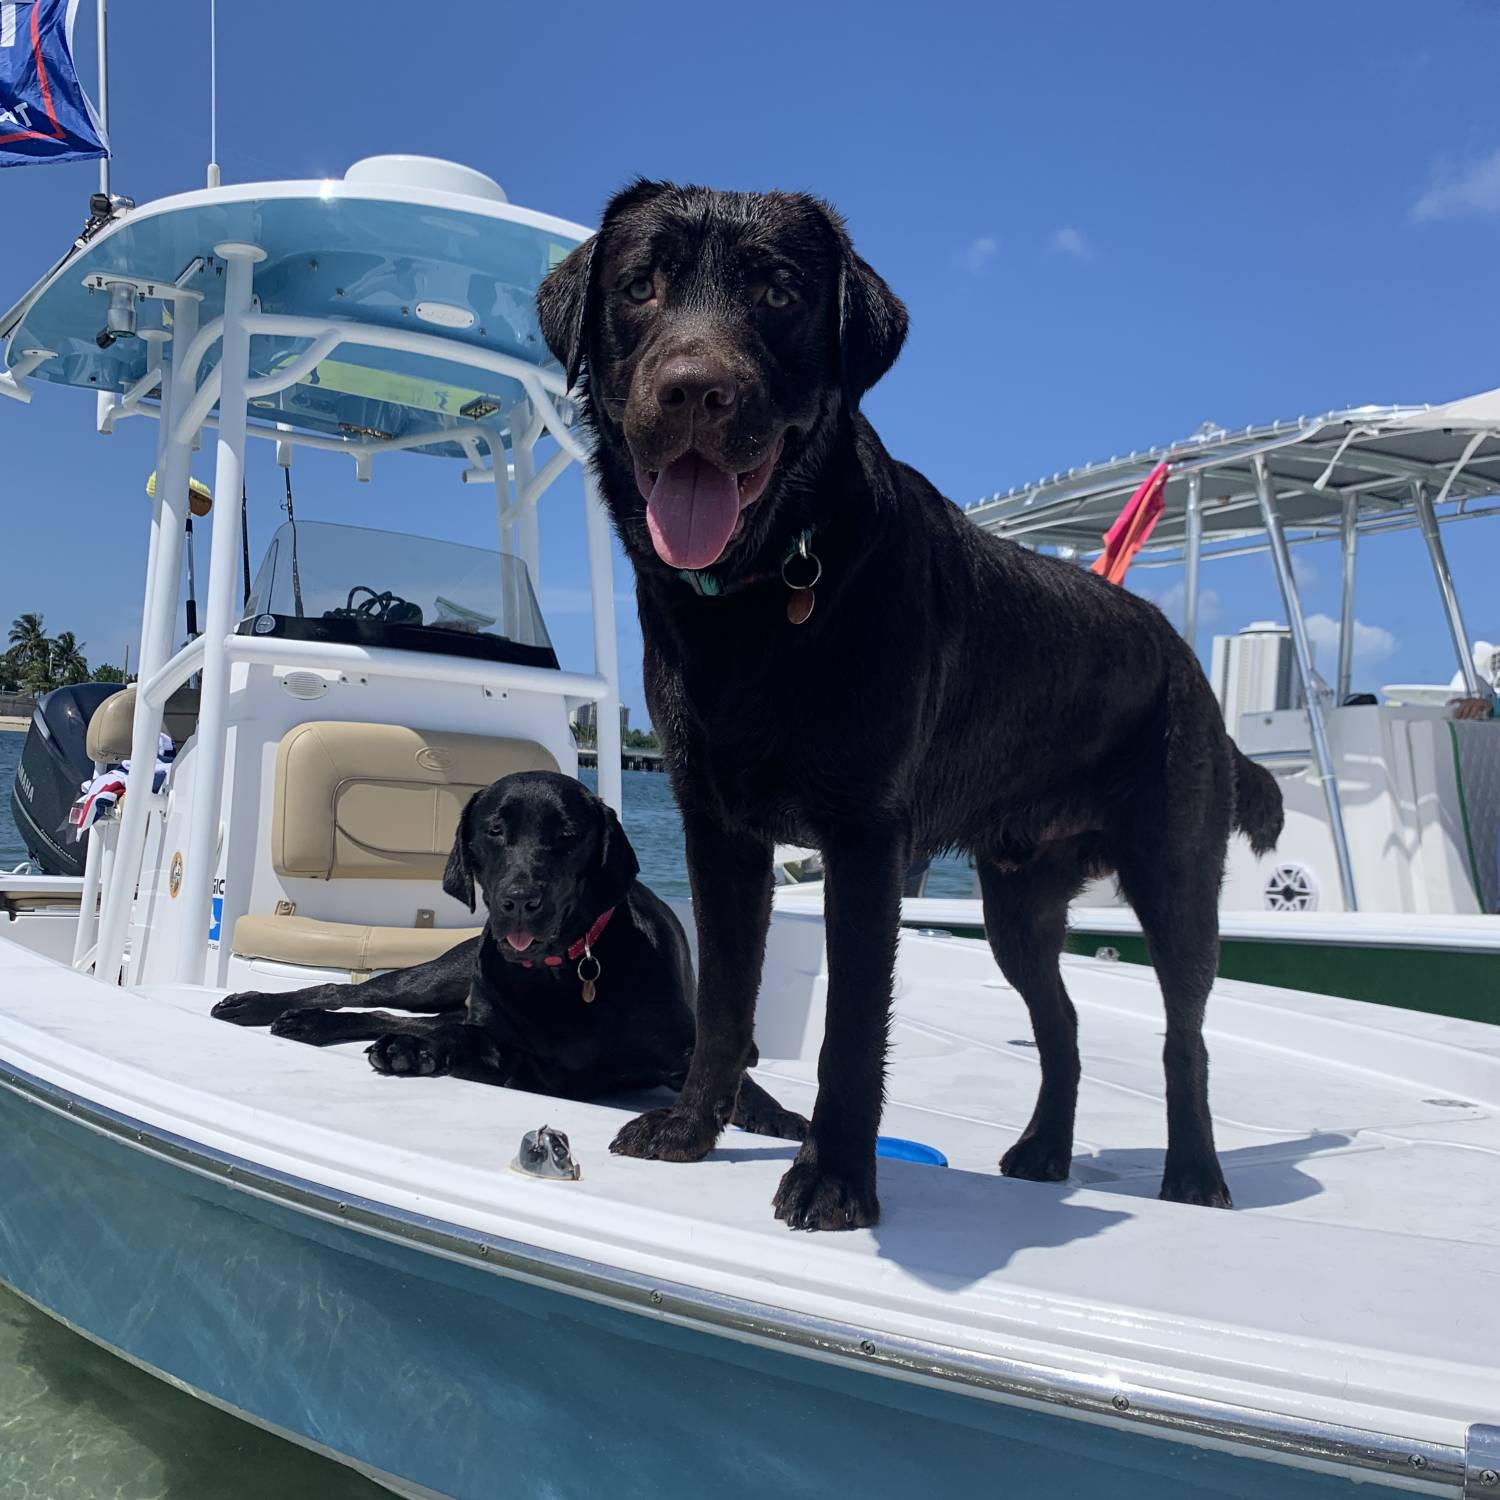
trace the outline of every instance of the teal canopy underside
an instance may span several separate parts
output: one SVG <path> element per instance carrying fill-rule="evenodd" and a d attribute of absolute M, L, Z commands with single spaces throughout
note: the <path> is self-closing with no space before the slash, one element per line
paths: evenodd
<path fill-rule="evenodd" d="M 582 232 L 519 210 L 480 204 L 475 211 L 349 194 L 342 183 L 330 197 L 312 183 L 214 190 L 148 204 L 105 229 L 39 286 L 10 335 L 5 363 L 14 367 L 31 348 L 56 354 L 25 376 L 28 383 L 55 383 L 120 393 L 139 381 L 148 367 L 149 340 L 125 337 L 102 349 L 95 339 L 105 324 L 107 294 L 84 284 L 98 275 L 159 279 L 201 292 L 200 327 L 223 313 L 226 263 L 214 257 L 214 246 L 227 242 L 251 243 L 267 252 L 253 274 L 258 311 L 405 329 L 524 360 L 539 369 L 557 371 L 538 328 L 533 296 L 543 277 L 578 241 Z M 519 380 L 443 358 L 343 344 L 295 385 L 250 403 L 251 421 L 288 424 L 300 431 L 355 439 L 398 438 L 478 420 L 498 445 L 509 442 L 508 415 L 524 394 Z M 250 377 L 272 374 L 308 347 L 308 339 L 256 335 L 251 342 Z M 422 319 L 416 309 L 425 302 L 473 315 L 469 328 L 443 327 Z M 162 303 L 138 303 L 140 331 L 162 326 Z M 414 451 L 460 458 L 458 443 L 438 441 Z M 216 343 L 200 366 L 200 382 L 220 358 Z"/>

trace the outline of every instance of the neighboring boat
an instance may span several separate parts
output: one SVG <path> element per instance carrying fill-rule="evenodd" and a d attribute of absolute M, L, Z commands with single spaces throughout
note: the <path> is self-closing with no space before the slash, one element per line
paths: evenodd
<path fill-rule="evenodd" d="M 1164 1142 L 1158 993 L 1149 971 L 1068 958 L 1087 1060 L 1073 1179 L 1046 1186 L 999 1179 L 994 1163 L 1028 1118 L 1038 1072 L 1023 1009 L 980 944 L 908 933 L 901 944 L 886 1129 L 950 1163 L 883 1160 L 878 1229 L 794 1236 L 771 1218 L 770 1197 L 794 1147 L 732 1132 L 704 1163 L 670 1166 L 613 1157 L 606 1144 L 640 1099 L 589 1105 L 448 1080 L 380 1079 L 351 1048 L 319 1051 L 210 1018 L 224 991 L 351 979 L 443 951 L 474 919 L 439 888 L 447 841 L 468 790 L 522 764 L 576 769 L 569 706 L 596 703 L 601 794 L 619 806 L 618 683 L 608 522 L 591 488 L 584 498 L 596 660 L 592 673 L 560 671 L 536 603 L 538 498 L 581 451 L 531 310 L 537 281 L 587 231 L 510 205 L 489 179 L 440 162 L 363 162 L 342 180 L 221 187 L 149 204 L 111 223 L 29 296 L 5 354 L 11 395 L 49 381 L 115 394 L 104 420 L 158 416 L 160 450 L 137 687 L 112 698 L 95 746 L 148 765 L 174 691 L 183 743 L 159 793 L 137 786 L 89 836 L 82 910 L 68 917 L 27 905 L 23 878 L 0 877 L 11 919 L 0 930 L 0 1280 L 88 1337 L 201 1396 L 413 1495 L 799 1496 L 1016 1493 L 1032 1500 L 1349 1497 L 1373 1485 L 1428 1495 L 1480 1494 L 1500 1465 L 1496 1220 L 1488 1168 L 1500 1154 L 1500 1030 L 1224 982 L 1208 1012 L 1219 1142 L 1239 1213 L 1158 1202 Z M 239 493 L 246 436 L 346 453 L 360 472 L 395 449 L 452 457 L 464 478 L 495 486 L 501 553 L 309 521 L 281 529 L 245 604 L 234 508 L 215 514 L 203 635 L 171 652 L 190 450 L 217 407 L 216 495 Z M 793 1107 L 812 1106 L 826 987 L 822 922 L 782 913 L 772 923 L 757 1031 L 762 1074 Z M 568 1135 L 581 1180 L 544 1182 L 506 1169 L 525 1134 L 546 1123 Z M 137 337 L 96 342 L 106 305 L 138 318 Z M 57 922 L 76 934 L 59 959 Z"/>
<path fill-rule="evenodd" d="M 1456 722 L 1444 705 L 1457 695 L 1489 696 L 1492 686 L 1478 675 L 1445 555 L 1441 527 L 1500 516 L 1500 390 L 1437 407 L 1367 407 L 1232 433 L 1207 428 L 1185 442 L 1054 476 L 969 507 L 976 525 L 1087 562 L 1125 502 L 1157 464 L 1168 464 L 1163 513 L 1135 567 L 1185 566 L 1185 636 L 1195 640 L 1201 563 L 1266 550 L 1275 566 L 1305 708 L 1243 715 L 1230 727 L 1242 749 L 1278 775 L 1288 820 L 1275 854 L 1258 860 L 1242 840 L 1232 840 L 1221 902 L 1221 975 L 1489 1021 L 1500 1017 L 1500 719 Z M 1416 529 L 1425 539 L 1456 653 L 1459 685 L 1392 685 L 1381 702 L 1352 692 L 1356 556 L 1360 537 Z M 1341 541 L 1343 590 L 1340 642 L 1332 702 L 1315 670 L 1289 549 L 1328 538 Z M 1070 947 L 1077 952 L 1148 962 L 1139 925 L 1111 882 L 1093 885 L 1070 911 Z M 905 922 L 982 936 L 983 918 L 978 899 L 906 902 Z M 793 911 L 816 907 L 820 892 L 791 883 L 777 890 L 777 903 Z M 782 869 L 795 881 L 795 851 L 783 851 Z"/>

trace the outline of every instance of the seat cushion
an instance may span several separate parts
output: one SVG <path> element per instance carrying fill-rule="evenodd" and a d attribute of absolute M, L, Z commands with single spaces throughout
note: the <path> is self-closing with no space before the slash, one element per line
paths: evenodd
<path fill-rule="evenodd" d="M 558 770 L 554 757 L 537 742 L 361 722 L 315 721 L 294 727 L 282 738 L 277 755 L 271 829 L 273 868 L 283 877 L 440 880 L 463 808 L 470 796 L 504 775 L 526 770 Z"/>
<path fill-rule="evenodd" d="M 109 764 L 128 759 L 132 752 L 133 721 L 137 694 L 136 685 L 130 685 L 104 699 L 90 718 L 86 733 L 86 752 L 92 760 Z M 196 726 L 199 709 L 199 695 L 197 689 L 183 688 L 171 694 L 164 708 L 163 729 L 179 745 L 192 734 Z"/>
<path fill-rule="evenodd" d="M 390 927 L 334 922 L 293 915 L 244 915 L 236 921 L 231 950 L 240 957 L 265 959 L 310 967 L 363 972 L 411 967 L 433 960 L 458 944 L 479 935 L 483 928 Z"/>

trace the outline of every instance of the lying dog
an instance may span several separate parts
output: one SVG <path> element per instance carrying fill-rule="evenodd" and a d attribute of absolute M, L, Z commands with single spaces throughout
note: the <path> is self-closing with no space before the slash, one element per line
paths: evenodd
<path fill-rule="evenodd" d="M 704 1157 L 731 1116 L 746 1063 L 769 916 L 773 843 L 812 844 L 824 852 L 830 983 L 812 1131 L 775 1195 L 776 1216 L 801 1229 L 874 1224 L 878 1215 L 875 1166 L 902 874 L 913 858 L 952 848 L 975 856 L 993 954 L 1030 1009 L 1043 1074 L 1034 1116 L 1000 1166 L 1008 1176 L 1055 1181 L 1068 1175 L 1079 1073 L 1075 1015 L 1059 974 L 1068 903 L 1088 878 L 1114 871 L 1144 926 L 1165 999 L 1168 1142 L 1161 1196 L 1181 1202 L 1230 1206 L 1212 1137 L 1202 1020 L 1217 956 L 1217 901 L 1227 841 L 1237 826 L 1260 852 L 1274 844 L 1283 817 L 1276 782 L 1235 750 L 1195 657 L 1153 605 L 1076 567 L 979 531 L 916 471 L 890 458 L 858 405 L 897 357 L 908 327 L 904 306 L 853 249 L 838 215 L 807 195 L 723 193 L 640 181 L 609 203 L 599 232 L 552 271 L 537 296 L 543 337 L 583 393 L 599 485 L 636 572 L 646 691 L 684 818 L 700 955 L 697 1051 L 677 1104 L 632 1121 L 613 1144 L 620 1154 L 684 1161 Z"/>
<path fill-rule="evenodd" d="M 637 858 L 614 812 L 577 781 L 551 772 L 522 772 L 505 777 L 468 800 L 445 872 L 443 890 L 474 911 L 477 884 L 488 913 L 484 932 L 424 965 L 380 975 L 361 985 L 327 984 L 288 993 L 244 992 L 228 996 L 212 1009 L 218 1018 L 317 1045 L 372 1039 L 368 1054 L 377 1073 L 455 1075 L 578 1100 L 658 1086 L 681 1087 L 693 1047 L 692 972 L 687 939 L 673 912 L 638 879 Z M 756 1133 L 803 1139 L 807 1121 L 781 1107 L 747 1076 L 741 1082 L 735 1122 Z M 403 1016 L 370 1009 L 337 1010 L 384 1003 L 427 1014 Z"/>

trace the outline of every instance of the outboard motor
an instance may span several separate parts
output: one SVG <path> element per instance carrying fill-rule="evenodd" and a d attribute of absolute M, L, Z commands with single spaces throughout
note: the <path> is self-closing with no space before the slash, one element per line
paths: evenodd
<path fill-rule="evenodd" d="M 12 786 L 11 807 L 14 821 L 32 861 L 47 875 L 82 876 L 88 842 L 74 841 L 67 823 L 69 809 L 94 771 L 85 746 L 89 718 L 106 698 L 121 690 L 121 684 L 91 683 L 59 688 L 39 698 Z"/>

